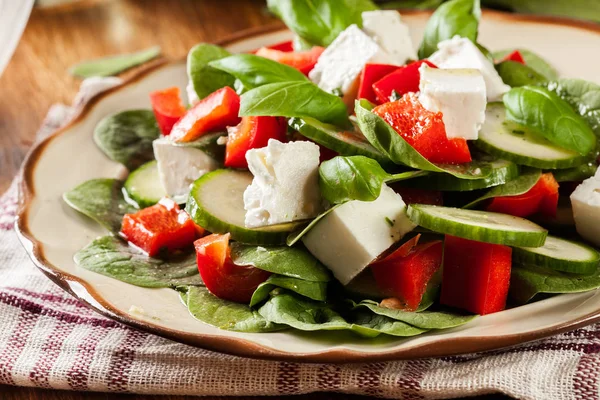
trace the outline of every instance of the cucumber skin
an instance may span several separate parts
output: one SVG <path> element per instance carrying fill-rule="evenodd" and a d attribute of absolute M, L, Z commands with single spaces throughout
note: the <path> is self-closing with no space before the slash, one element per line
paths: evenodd
<path fill-rule="evenodd" d="M 439 220 L 439 218 L 429 216 L 426 212 L 422 211 L 420 205 L 409 205 L 407 212 L 409 218 L 416 224 L 436 232 L 482 242 L 511 246 L 530 247 L 539 247 L 543 246 L 548 232 L 545 230 L 534 232 L 512 232 L 508 231 L 496 232 L 490 232 L 493 228 L 482 228 Z"/>
<path fill-rule="evenodd" d="M 138 194 L 135 190 L 132 190 L 132 186 L 135 185 L 135 179 L 138 174 L 144 172 L 144 169 L 151 168 L 157 164 L 156 160 L 153 160 L 146 163 L 136 169 L 130 173 L 125 182 L 123 189 L 128 197 L 140 208 L 144 208 L 152 206 L 158 203 L 161 198 L 153 199 L 148 198 Z M 160 184 L 160 179 L 158 183 Z M 167 195 L 165 191 L 165 196 Z"/>
<path fill-rule="evenodd" d="M 597 258 L 589 260 L 573 262 L 575 261 L 564 259 L 557 259 L 549 256 L 528 251 L 526 248 L 517 247 L 513 248 L 513 263 L 515 264 L 539 266 L 562 272 L 585 275 L 591 275 L 596 271 L 600 262 L 600 253 L 590 246 L 580 243 L 558 238 L 563 241 L 572 243 L 596 254 Z"/>

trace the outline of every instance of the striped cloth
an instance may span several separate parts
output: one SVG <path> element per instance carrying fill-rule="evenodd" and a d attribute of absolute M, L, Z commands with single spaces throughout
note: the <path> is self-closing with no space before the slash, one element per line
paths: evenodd
<path fill-rule="evenodd" d="M 505 351 L 421 360 L 380 363 L 336 365 L 252 360 L 221 354 L 176 343 L 147 333 L 134 330 L 97 314 L 61 290 L 33 266 L 17 239 L 13 226 L 17 205 L 16 184 L 0 198 L 0 384 L 87 391 L 126 392 L 152 394 L 211 395 L 281 395 L 309 393 L 316 391 L 331 391 L 401 399 L 437 399 L 500 392 L 522 399 L 598 399 L 600 371 L 600 325 L 595 325 Z M 41 132 L 42 136 L 64 122 L 96 92 L 119 83 L 118 79 L 85 81 L 74 107 L 53 106 Z"/>

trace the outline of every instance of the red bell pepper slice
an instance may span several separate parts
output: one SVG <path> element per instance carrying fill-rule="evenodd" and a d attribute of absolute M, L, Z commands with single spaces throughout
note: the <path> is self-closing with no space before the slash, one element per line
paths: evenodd
<path fill-rule="evenodd" d="M 190 246 L 196 238 L 197 233 L 203 233 L 202 229 L 196 226 L 187 213 L 179 208 L 176 202 L 168 198 L 163 198 L 158 204 L 141 210 L 133 214 L 126 214 L 123 219 L 121 233 L 127 240 L 147 253 L 151 257 L 157 256 L 161 251 L 166 250 L 170 252 Z"/>
<path fill-rule="evenodd" d="M 316 46 L 309 50 L 297 52 L 289 52 L 271 49 L 264 47 L 256 51 L 256 55 L 270 59 L 295 68 L 299 70 L 306 75 L 313 69 L 316 64 L 319 57 L 325 49 L 322 47 Z"/>
<path fill-rule="evenodd" d="M 526 63 L 520 51 L 516 50 L 504 57 L 501 61 L 514 61 L 522 64 L 526 64 Z"/>
<path fill-rule="evenodd" d="M 251 266 L 239 266 L 233 263 L 230 256 L 230 249 L 229 244 L 230 234 L 228 233 L 223 235 L 219 234 L 211 234 L 195 241 L 194 244 L 196 251 L 198 268 L 201 276 L 206 287 L 212 294 L 222 299 L 243 303 L 248 303 L 252 295 L 260 283 L 264 282 L 270 275 L 270 273 Z"/>
<path fill-rule="evenodd" d="M 374 83 L 400 68 L 398 66 L 385 64 L 366 64 L 360 75 L 359 82 L 359 87 L 357 96 L 358 100 L 363 98 L 368 100 L 372 103 L 377 103 L 377 99 L 376 94 L 373 88 Z"/>
<path fill-rule="evenodd" d="M 246 153 L 249 149 L 266 147 L 270 138 L 285 142 L 286 136 L 287 126 L 285 118 L 266 116 L 250 116 L 248 117 L 243 117 L 241 121 L 237 126 L 228 128 L 228 138 L 226 146 L 225 159 L 224 166 L 232 168 L 247 168 Z"/>
<path fill-rule="evenodd" d="M 440 302 L 445 305 L 463 309 L 477 314 L 484 315 L 500 311 L 505 308 L 510 281 L 512 249 L 508 246 L 479 242 L 446 235 L 444 245 L 443 277 Z"/>
<path fill-rule="evenodd" d="M 388 103 L 394 91 L 401 97 L 407 93 L 419 91 L 420 76 L 419 69 L 422 64 L 426 64 L 433 68 L 437 68 L 435 65 L 427 60 L 420 60 L 399 68 L 395 71 L 385 76 L 373 84 L 372 87 L 375 93 L 378 104 Z"/>
<path fill-rule="evenodd" d="M 293 45 L 293 41 L 286 41 L 278 43 L 265 47 L 268 49 L 276 50 L 284 52 L 290 52 L 294 51 Z M 256 49 L 249 53 L 255 54 L 260 49 Z"/>
<path fill-rule="evenodd" d="M 224 87 L 214 92 L 194 105 L 173 127 L 170 135 L 175 141 L 182 142 L 187 142 L 192 141 L 207 133 L 221 130 L 225 130 L 227 126 L 235 126 L 241 121 L 238 116 L 240 105 L 240 97 L 231 87 Z"/>
<path fill-rule="evenodd" d="M 399 299 L 404 305 L 404 310 L 413 311 L 417 309 L 426 290 L 429 281 L 442 264 L 443 245 L 442 241 L 434 241 L 414 246 L 420 237 L 417 236 L 403 245 L 388 257 L 371 265 L 371 270 L 379 288 L 385 293 Z"/>
<path fill-rule="evenodd" d="M 392 184 L 392 188 L 401 196 L 403 201 L 407 204 L 425 204 L 430 205 L 443 206 L 443 194 L 441 191 L 424 189 L 404 187 L 398 187 Z"/>
<path fill-rule="evenodd" d="M 409 93 L 397 101 L 385 103 L 374 108 L 373 112 L 381 117 L 396 130 L 398 134 L 425 158 L 434 163 L 459 164 L 471 161 L 471 156 L 466 140 L 461 138 L 447 139 L 441 112 L 431 112 L 423 107 L 414 93 Z"/>
<path fill-rule="evenodd" d="M 177 86 L 165 89 L 156 91 L 150 93 L 150 98 L 153 111 L 159 127 L 163 135 L 169 135 L 175 123 L 186 113 L 186 109 L 183 104 L 180 95 L 180 90 Z"/>
<path fill-rule="evenodd" d="M 530 190 L 523 194 L 515 196 L 504 196 L 494 198 L 486 208 L 489 211 L 502 213 L 522 217 L 527 217 L 537 213 L 552 217 L 556 217 L 559 195 L 559 184 L 551 173 L 544 173 L 537 182 Z"/>

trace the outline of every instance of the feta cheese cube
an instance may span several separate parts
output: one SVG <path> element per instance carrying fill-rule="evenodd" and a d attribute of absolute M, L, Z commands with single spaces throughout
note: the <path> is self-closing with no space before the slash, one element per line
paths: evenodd
<path fill-rule="evenodd" d="M 387 186 L 383 185 L 380 195 L 376 200 L 369 202 L 354 200 L 337 207 L 316 224 L 302 239 L 304 244 L 311 253 L 332 271 L 334 275 L 342 284 L 346 285 L 381 254 L 415 227 L 406 214 L 406 205 L 400 196 Z"/>
<path fill-rule="evenodd" d="M 474 69 L 442 69 L 432 68 L 424 63 L 419 69 L 420 76 L 419 99 L 422 105 L 427 109 L 434 112 L 442 112 L 447 138 L 463 138 L 469 140 L 477 140 L 479 131 L 485 119 L 486 99 L 486 87 L 481 71 Z"/>
<path fill-rule="evenodd" d="M 346 94 L 355 89 L 358 78 L 366 63 L 393 63 L 377 43 L 355 25 L 351 25 L 338 36 L 323 52 L 313 70 L 309 74 L 309 78 L 318 86 L 325 91 L 332 93 L 341 90 L 341 94 Z"/>
<path fill-rule="evenodd" d="M 306 141 L 300 141 L 285 143 L 270 138 L 267 147 L 247 151 L 246 158 L 250 170 L 255 177 L 244 193 L 245 223 L 246 227 L 252 228 L 312 218 L 319 214 L 323 210 L 318 180 L 319 148 L 316 144 Z"/>
<path fill-rule="evenodd" d="M 219 168 L 219 163 L 214 159 L 200 149 L 186 146 L 177 145 L 167 137 L 162 137 L 153 141 L 153 148 L 158 167 L 159 177 L 166 193 L 176 201 L 181 203 L 186 201 L 188 196 L 191 184 L 201 176 L 208 172 Z"/>
<path fill-rule="evenodd" d="M 438 43 L 438 51 L 430 56 L 429 60 L 438 67 L 444 69 L 469 68 L 478 70 L 482 73 L 486 86 L 486 92 L 488 101 L 497 101 L 501 100 L 502 95 L 510 89 L 509 85 L 504 84 L 501 78 L 495 69 L 493 64 L 477 47 L 473 42 L 466 38 L 455 36 L 456 37 Z"/>
<path fill-rule="evenodd" d="M 389 57 L 390 61 L 395 64 L 402 65 L 406 63 L 408 59 L 417 60 L 417 54 L 414 48 L 408 26 L 402 22 L 400 14 L 395 10 L 377 10 L 362 12 L 363 31 L 375 41 Z"/>
<path fill-rule="evenodd" d="M 585 180 L 580 184 L 570 196 L 575 223 L 577 231 L 582 237 L 600 247 L 600 173 L 597 172 L 596 175 Z"/>

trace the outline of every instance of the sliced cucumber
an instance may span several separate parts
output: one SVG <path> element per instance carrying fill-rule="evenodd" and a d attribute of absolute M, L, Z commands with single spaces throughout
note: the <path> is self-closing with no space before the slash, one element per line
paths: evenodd
<path fill-rule="evenodd" d="M 528 247 L 515 247 L 513 251 L 513 261 L 518 264 L 539 266 L 559 271 L 580 274 L 591 274 L 596 271 L 600 262 L 600 253 L 590 246 L 552 236 L 547 236 L 546 241 L 543 246 L 534 248 Z"/>
<path fill-rule="evenodd" d="M 159 178 L 157 162 L 154 160 L 144 164 L 132 172 L 130 174 L 124 184 L 124 188 L 129 199 L 136 203 L 139 208 L 149 207 L 157 203 L 162 198 L 166 196 L 167 194 Z"/>
<path fill-rule="evenodd" d="M 410 219 L 415 223 L 432 231 L 446 234 L 477 241 L 498 244 L 513 246 L 538 247 L 544 244 L 548 231 L 532 222 L 522 218 L 504 214 L 489 212 L 445 207 L 413 204 L 409 206 L 407 212 Z"/>
<path fill-rule="evenodd" d="M 369 143 L 361 133 L 350 131 L 341 131 L 333 125 L 325 124 L 313 118 L 293 118 L 289 120 L 289 125 L 306 137 L 321 145 L 338 153 L 343 156 L 362 155 L 374 159 L 382 164 L 390 164 L 389 158 L 383 154 Z"/>
<path fill-rule="evenodd" d="M 245 213 L 243 199 L 244 190 L 251 184 L 253 178 L 251 174 L 247 172 L 224 169 L 219 169 L 204 175 L 194 182 L 186 206 L 186 210 L 197 224 L 209 231 L 215 233 L 230 233 L 232 239 L 246 244 L 269 245 L 285 244 L 287 235 L 300 225 L 306 223 L 306 221 L 293 222 L 254 229 L 245 228 Z"/>
<path fill-rule="evenodd" d="M 475 145 L 488 153 L 500 158 L 512 161 L 519 164 L 545 169 L 558 169 L 574 167 L 582 164 L 586 161 L 585 157 L 573 151 L 561 148 L 553 144 L 534 131 L 521 125 L 505 120 L 505 107 L 500 103 L 490 103 L 487 108 L 485 121 L 479 133 L 479 140 L 475 141 Z"/>

